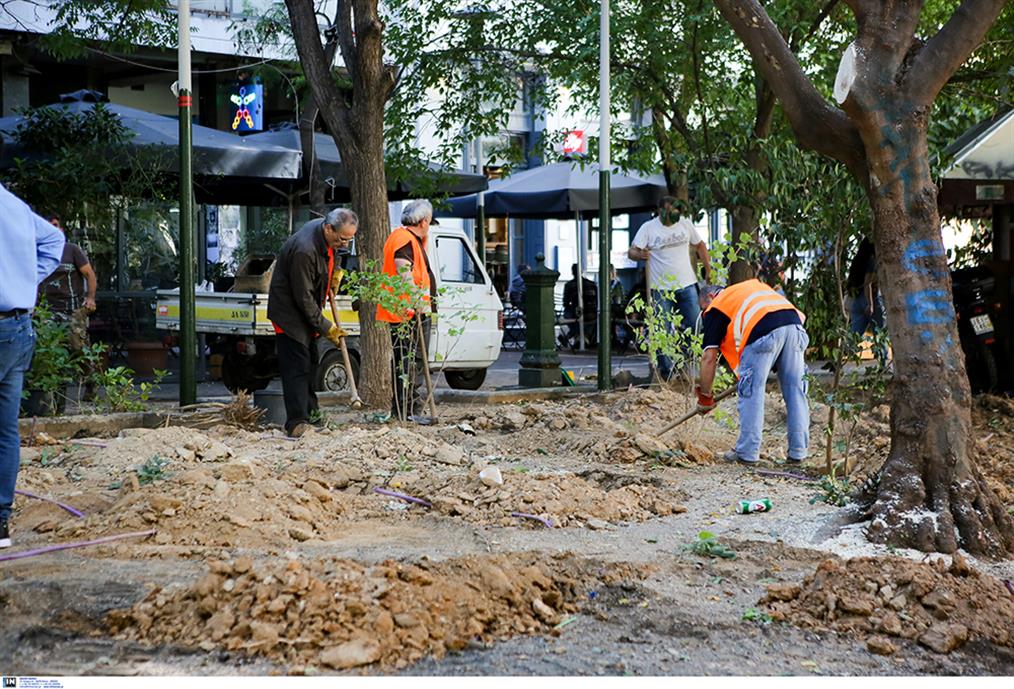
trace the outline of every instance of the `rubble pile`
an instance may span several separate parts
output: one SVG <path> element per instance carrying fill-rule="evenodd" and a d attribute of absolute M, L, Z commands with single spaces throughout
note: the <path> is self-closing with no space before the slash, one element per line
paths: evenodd
<path fill-rule="evenodd" d="M 289 665 L 290 672 L 308 671 L 311 667 L 343 670 L 377 663 L 401 668 L 425 656 L 442 657 L 447 651 L 522 634 L 547 633 L 569 613 L 575 612 L 587 589 L 644 575 L 628 565 L 603 565 L 562 555 L 544 558 L 535 553 L 504 556 L 468 557 L 436 563 L 423 560 L 414 564 L 388 560 L 374 565 L 339 559 L 306 563 L 292 561 L 283 566 L 256 568 L 250 558 L 210 562 L 208 573 L 196 583 L 185 587 L 155 588 L 132 608 L 110 612 L 106 619 L 111 632 L 121 638 L 152 644 L 175 644 L 209 650 L 222 649 L 264 656 Z"/>
<path fill-rule="evenodd" d="M 658 482 L 657 486 L 642 477 L 638 483 L 633 477 L 625 485 L 614 486 L 600 485 L 573 474 L 531 474 L 508 471 L 503 478 L 503 485 L 485 486 L 476 477 L 459 475 L 440 478 L 425 478 L 405 487 L 409 492 L 432 502 L 434 509 L 445 515 L 459 516 L 470 522 L 516 525 L 518 520 L 511 513 L 533 513 L 548 519 L 556 526 L 580 526 L 606 521 L 642 521 L 655 517 L 685 512 L 686 508 L 681 503 L 687 496 L 672 484 Z"/>
<path fill-rule="evenodd" d="M 884 655 L 898 650 L 891 638 L 912 640 L 939 653 L 948 653 L 969 640 L 986 640 L 1001 646 L 1014 647 L 1014 596 L 1000 580 L 972 569 L 960 554 L 955 554 L 950 564 L 943 558 L 927 563 L 916 562 L 895 557 L 839 559 L 826 559 L 801 584 L 783 583 L 768 585 L 766 595 L 761 599 L 772 618 L 805 628 L 846 632 L 865 638 L 871 651 Z"/>

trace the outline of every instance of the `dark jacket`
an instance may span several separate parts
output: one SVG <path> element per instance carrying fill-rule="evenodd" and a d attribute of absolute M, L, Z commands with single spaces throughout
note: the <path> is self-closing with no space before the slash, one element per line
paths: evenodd
<path fill-rule="evenodd" d="M 328 248 L 322 232 L 323 220 L 318 218 L 307 223 L 285 242 L 277 258 L 269 287 L 268 318 L 288 336 L 307 346 L 311 344 L 315 334 L 326 335 L 332 324 L 323 314 L 321 306 L 326 299 L 326 290 L 330 282 Z"/>

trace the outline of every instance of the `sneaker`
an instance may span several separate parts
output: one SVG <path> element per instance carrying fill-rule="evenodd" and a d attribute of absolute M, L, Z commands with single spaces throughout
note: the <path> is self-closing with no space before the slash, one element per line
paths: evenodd
<path fill-rule="evenodd" d="M 9 529 L 9 521 L 5 519 L 6 520 L 0 520 L 0 548 L 6 548 L 12 546 Z"/>
<path fill-rule="evenodd" d="M 288 436 L 292 438 L 300 438 L 308 431 L 313 427 L 309 424 L 304 422 L 300 422 L 295 426 L 288 432 Z"/>
<path fill-rule="evenodd" d="M 752 461 L 741 458 L 735 450 L 729 450 L 722 455 L 722 459 L 727 462 L 736 463 L 747 466 L 754 466 L 758 464 L 757 460 Z"/>

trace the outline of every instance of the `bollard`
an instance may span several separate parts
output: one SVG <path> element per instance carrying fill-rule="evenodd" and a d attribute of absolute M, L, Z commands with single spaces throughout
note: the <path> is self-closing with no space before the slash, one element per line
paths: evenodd
<path fill-rule="evenodd" d="M 554 289 L 559 277 L 559 272 L 546 268 L 544 254 L 540 253 L 536 256 L 536 267 L 521 274 L 526 286 L 525 304 L 526 308 L 526 334 L 525 351 L 520 361 L 519 378 L 519 385 L 523 387 L 544 387 L 560 384 L 561 380 L 560 359 L 556 350 L 555 333 L 555 312 Z"/>

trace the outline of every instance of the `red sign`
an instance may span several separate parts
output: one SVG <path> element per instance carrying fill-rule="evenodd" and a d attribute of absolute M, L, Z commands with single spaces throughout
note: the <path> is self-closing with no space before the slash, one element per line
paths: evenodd
<path fill-rule="evenodd" d="M 572 155 L 574 154 L 583 155 L 587 154 L 587 139 L 583 130 L 573 130 L 567 133 L 563 146 L 563 155 Z"/>

